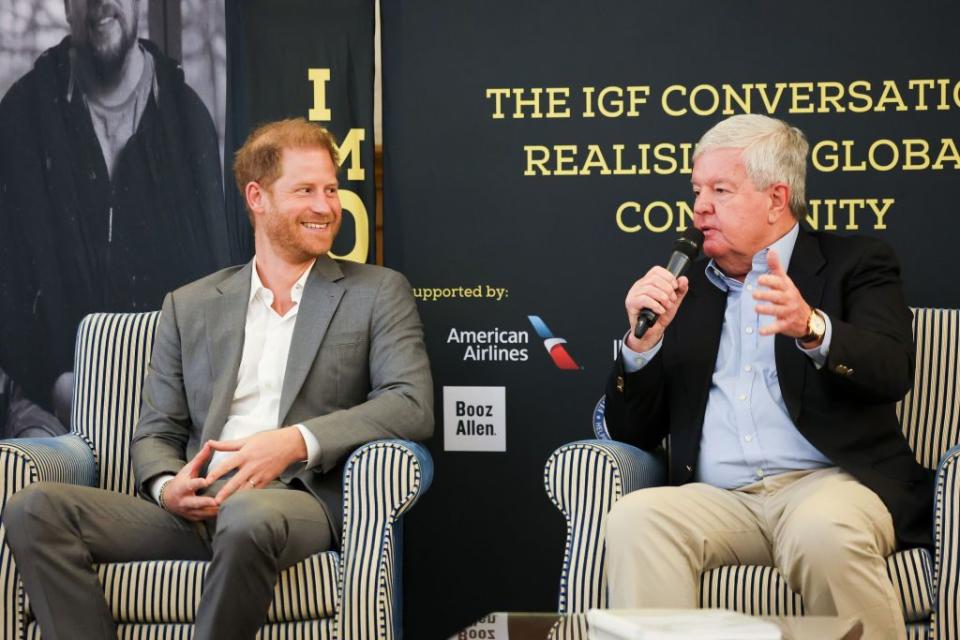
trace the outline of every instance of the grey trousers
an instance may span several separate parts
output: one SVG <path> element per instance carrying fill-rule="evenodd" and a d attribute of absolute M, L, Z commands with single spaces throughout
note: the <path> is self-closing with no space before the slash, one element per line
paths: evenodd
<path fill-rule="evenodd" d="M 142 499 L 92 488 L 54 483 L 36 483 L 17 493 L 9 502 L 3 515 L 10 545 L 44 640 L 89 639 L 116 639 L 117 631 L 93 563 L 173 559 L 206 560 L 211 561 L 195 623 L 195 640 L 252 639 L 265 621 L 279 572 L 313 554 L 328 549 L 331 543 L 330 523 L 322 506 L 311 494 L 275 482 L 263 489 L 238 491 L 223 503 L 217 518 L 201 524 L 186 521 Z"/>

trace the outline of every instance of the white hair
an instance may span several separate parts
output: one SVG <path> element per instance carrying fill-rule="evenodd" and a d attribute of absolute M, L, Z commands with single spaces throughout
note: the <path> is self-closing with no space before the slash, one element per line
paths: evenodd
<path fill-rule="evenodd" d="M 805 187 L 806 161 L 809 145 L 803 132 L 780 120 L 757 114 L 740 114 L 725 119 L 706 132 L 698 142 L 693 156 L 694 160 L 707 151 L 723 148 L 742 149 L 742 159 L 747 175 L 758 189 L 763 189 L 775 182 L 784 182 L 789 188 L 789 206 L 795 218 L 799 220 L 806 216 Z"/>

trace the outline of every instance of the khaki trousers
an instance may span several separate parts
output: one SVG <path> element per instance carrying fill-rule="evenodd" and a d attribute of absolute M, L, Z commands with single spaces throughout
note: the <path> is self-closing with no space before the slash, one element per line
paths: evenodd
<path fill-rule="evenodd" d="M 877 495 L 837 467 L 808 471 L 791 472 L 767 478 L 736 490 L 724 490 L 702 483 L 647 489 L 627 494 L 613 506 L 606 523 L 607 561 L 611 608 L 697 608 L 701 575 L 704 571 L 726 565 L 761 565 L 778 567 L 790 588 L 802 595 L 806 614 L 857 617 L 864 625 L 864 638 L 906 638 L 901 606 L 886 571 L 885 558 L 895 550 L 895 537 L 892 517 Z"/>

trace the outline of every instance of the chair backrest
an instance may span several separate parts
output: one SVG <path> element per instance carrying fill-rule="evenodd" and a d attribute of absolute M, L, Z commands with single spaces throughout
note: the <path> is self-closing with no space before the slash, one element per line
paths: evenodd
<path fill-rule="evenodd" d="M 928 468 L 934 469 L 945 452 L 957 443 L 960 438 L 958 423 L 960 416 L 960 328 L 960 309 L 946 309 L 914 308 L 913 328 L 916 347 L 916 370 L 913 388 L 896 407 L 905 436 L 920 463 Z"/>
<path fill-rule="evenodd" d="M 140 414 L 141 393 L 150 360 L 155 332 L 160 311 L 141 313 L 99 313 L 86 316 L 82 321 L 78 331 L 75 355 L 76 384 L 72 413 L 73 431 L 85 438 L 93 445 L 97 457 L 100 488 L 135 495 L 135 484 L 129 458 L 129 445 Z"/>

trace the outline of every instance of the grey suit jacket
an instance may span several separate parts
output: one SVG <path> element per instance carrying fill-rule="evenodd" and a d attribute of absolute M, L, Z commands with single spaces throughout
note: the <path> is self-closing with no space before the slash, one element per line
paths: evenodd
<path fill-rule="evenodd" d="M 433 387 L 421 324 L 408 281 L 401 274 L 385 268 L 319 257 L 308 276 L 298 312 L 281 393 L 279 425 L 303 424 L 316 436 L 321 448 L 319 465 L 307 470 L 302 462 L 288 468 L 280 479 L 286 483 L 302 483 L 326 508 L 337 538 L 342 526 L 342 464 L 349 453 L 362 443 L 383 438 L 425 439 L 433 432 Z M 178 472 L 199 450 L 203 442 L 219 437 L 233 399 L 242 352 L 250 288 L 252 263 L 219 271 L 166 295 L 144 388 L 141 414 L 130 450 L 141 497 L 149 498 L 148 483 L 159 475 Z"/>

